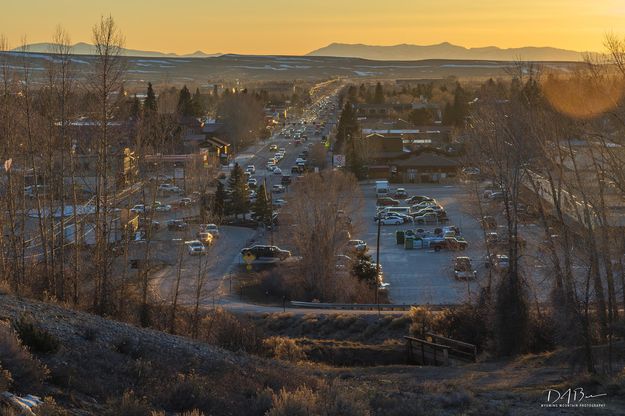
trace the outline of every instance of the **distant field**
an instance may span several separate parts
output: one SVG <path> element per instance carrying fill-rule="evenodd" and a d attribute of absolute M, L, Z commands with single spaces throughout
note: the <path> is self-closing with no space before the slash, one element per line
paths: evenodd
<path fill-rule="evenodd" d="M 378 61 L 354 58 L 319 57 L 311 56 L 264 56 L 224 55 L 219 57 L 201 58 L 149 58 L 123 57 L 127 65 L 127 85 L 142 84 L 148 81 L 155 83 L 207 85 L 216 81 L 226 81 L 238 79 L 263 81 L 278 80 L 318 80 L 332 77 L 398 79 L 428 79 L 455 76 L 463 78 L 482 78 L 503 76 L 512 63 L 500 61 L 456 60 L 388 61 Z M 41 82 L 49 62 L 54 59 L 52 54 L 8 52 L 0 55 L 8 60 L 9 67 L 20 72 L 24 61 L 29 63 L 33 80 Z M 79 77 L 84 79 L 92 70 L 93 56 L 76 55 L 73 61 Z M 581 63 L 567 62 L 544 62 L 545 66 L 554 71 L 568 72 Z"/>

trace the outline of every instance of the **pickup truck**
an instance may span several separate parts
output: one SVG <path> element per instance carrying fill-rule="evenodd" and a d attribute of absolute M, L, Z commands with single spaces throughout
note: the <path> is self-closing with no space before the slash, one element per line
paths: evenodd
<path fill-rule="evenodd" d="M 430 241 L 429 247 L 433 249 L 437 252 L 442 249 L 457 250 L 464 250 L 468 247 L 468 243 L 466 240 L 455 237 L 447 237 Z"/>

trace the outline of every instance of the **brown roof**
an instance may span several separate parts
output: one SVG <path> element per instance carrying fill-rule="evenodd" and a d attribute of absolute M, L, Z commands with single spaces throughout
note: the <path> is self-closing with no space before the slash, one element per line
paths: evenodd
<path fill-rule="evenodd" d="M 460 165 L 458 161 L 444 157 L 440 155 L 433 153 L 424 153 L 417 155 L 412 155 L 408 158 L 404 159 L 399 159 L 392 162 L 394 165 L 404 167 L 456 167 Z"/>

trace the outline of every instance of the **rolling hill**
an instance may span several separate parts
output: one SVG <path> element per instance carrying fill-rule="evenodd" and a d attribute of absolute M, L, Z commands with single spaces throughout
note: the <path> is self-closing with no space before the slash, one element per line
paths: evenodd
<path fill-rule="evenodd" d="M 503 49 L 494 46 L 475 48 L 466 48 L 445 42 L 434 45 L 416 45 L 404 44 L 389 46 L 378 46 L 359 44 L 353 44 L 333 43 L 325 47 L 310 52 L 306 56 L 322 56 L 359 58 L 375 60 L 407 60 L 446 59 L 512 61 L 519 60 L 542 61 L 579 61 L 583 59 L 583 53 L 574 51 L 548 47 L 527 47 Z"/>
<path fill-rule="evenodd" d="M 160 58 L 164 57 L 169 58 L 174 58 L 178 57 L 183 58 L 201 58 L 219 56 L 222 54 L 208 54 L 199 50 L 189 54 L 181 55 L 173 53 L 167 53 L 156 51 L 148 51 L 123 48 L 121 53 L 126 56 L 137 57 L 143 57 Z M 33 53 L 49 53 L 53 52 L 55 48 L 55 44 L 51 43 L 34 43 L 32 44 L 25 45 L 25 48 L 20 47 L 12 50 L 14 51 L 21 51 L 24 49 L 28 52 Z M 78 55 L 91 55 L 95 54 L 95 49 L 94 45 L 83 42 L 80 42 L 72 45 L 72 53 Z"/>

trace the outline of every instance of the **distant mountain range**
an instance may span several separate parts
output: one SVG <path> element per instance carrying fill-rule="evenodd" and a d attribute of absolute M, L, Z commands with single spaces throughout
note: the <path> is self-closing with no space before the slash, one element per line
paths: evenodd
<path fill-rule="evenodd" d="M 208 54 L 199 50 L 190 54 L 180 55 L 173 53 L 166 53 L 155 51 L 147 51 L 122 48 L 122 54 L 126 56 L 158 58 L 200 58 L 220 56 L 220 53 L 214 54 Z M 33 53 L 52 53 L 56 44 L 50 43 L 35 43 L 33 44 L 26 45 L 26 51 Z M 95 46 L 81 41 L 72 46 L 72 53 L 78 55 L 95 55 Z M 21 51 L 22 47 L 13 49 L 13 51 Z"/>
<path fill-rule="evenodd" d="M 434 45 L 419 45 L 403 44 L 391 46 L 376 46 L 361 44 L 353 44 L 333 43 L 325 47 L 310 52 L 306 56 L 317 56 L 340 57 L 361 58 L 375 60 L 409 60 L 442 59 L 483 60 L 506 61 L 524 60 L 529 61 L 581 61 L 583 57 L 583 52 L 547 47 L 525 47 L 504 49 L 492 46 L 475 48 L 466 48 L 446 42 Z"/>

